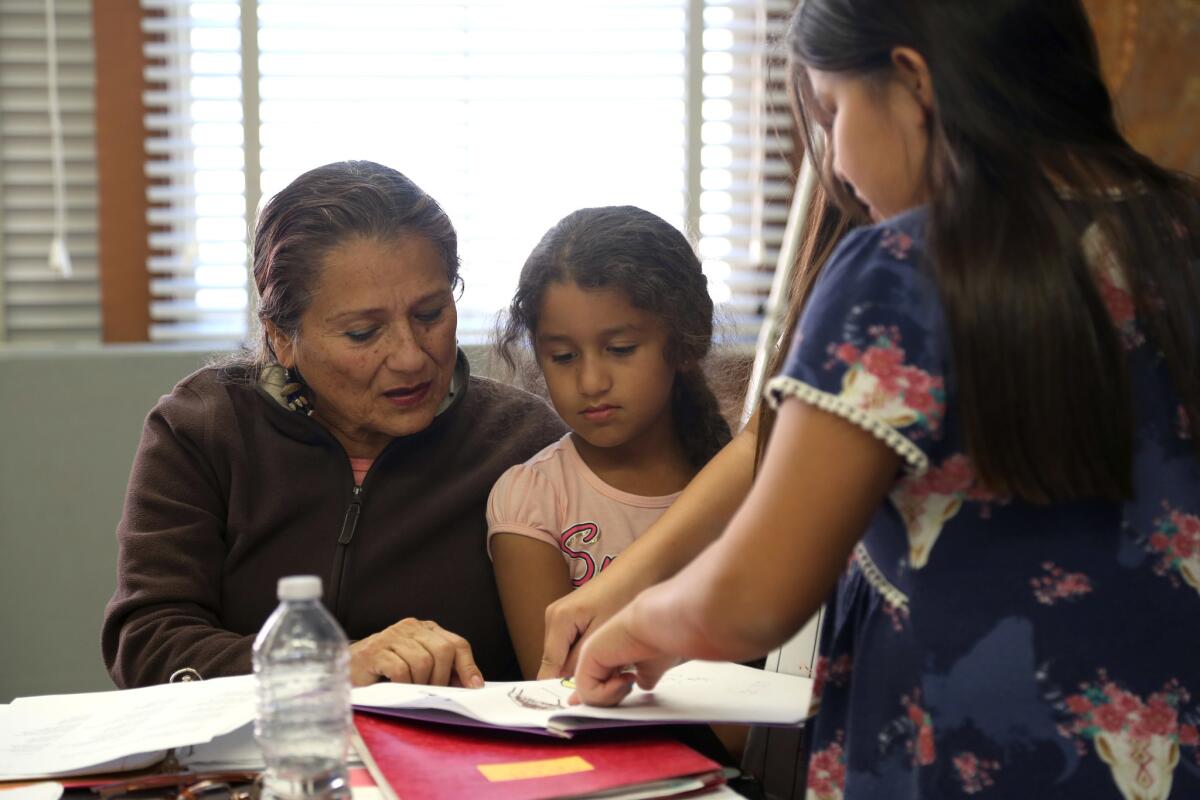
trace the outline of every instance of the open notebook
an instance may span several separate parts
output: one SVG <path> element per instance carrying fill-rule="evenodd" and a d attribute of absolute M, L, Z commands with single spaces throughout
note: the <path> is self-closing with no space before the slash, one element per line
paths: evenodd
<path fill-rule="evenodd" d="M 604 708 L 567 704 L 574 688 L 570 680 L 491 682 L 481 689 L 420 686 L 385 683 L 355 689 L 351 697 L 356 709 L 374 713 L 453 724 L 481 726 L 565 736 L 579 730 L 646 724 L 726 722 L 761 725 L 796 726 L 806 717 L 813 683 L 809 678 L 768 672 L 726 662 L 691 661 L 671 669 L 653 691 L 634 690 L 618 707 Z"/>

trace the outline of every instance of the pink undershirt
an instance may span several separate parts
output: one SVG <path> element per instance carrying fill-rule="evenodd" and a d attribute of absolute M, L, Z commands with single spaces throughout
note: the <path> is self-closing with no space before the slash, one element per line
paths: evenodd
<path fill-rule="evenodd" d="M 358 458 L 350 457 L 350 461 L 356 485 L 361 485 L 364 478 L 373 463 L 373 458 Z"/>

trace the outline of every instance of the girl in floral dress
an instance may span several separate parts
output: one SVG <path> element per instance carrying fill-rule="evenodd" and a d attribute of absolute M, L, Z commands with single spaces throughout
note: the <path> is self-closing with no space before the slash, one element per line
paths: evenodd
<path fill-rule="evenodd" d="M 1116 126 L 1084 9 L 1078 0 L 804 0 L 789 36 L 802 126 L 813 152 L 825 152 L 825 185 L 847 212 L 866 211 L 875 223 L 849 234 L 826 263 L 800 319 L 783 372 L 767 388 L 778 415 L 755 485 L 721 538 L 674 577 L 644 592 L 585 641 L 575 673 L 582 701 L 617 703 L 635 681 L 647 688 L 681 658 L 749 659 L 785 641 L 824 601 L 826 607 L 809 739 L 808 798 L 959 797 L 1163 798 L 1200 796 L 1200 190 L 1194 178 L 1167 172 L 1130 148 Z"/>

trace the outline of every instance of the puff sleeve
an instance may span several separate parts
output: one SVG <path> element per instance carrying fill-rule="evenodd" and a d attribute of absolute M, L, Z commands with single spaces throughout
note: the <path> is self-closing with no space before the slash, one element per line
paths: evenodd
<path fill-rule="evenodd" d="M 947 407 L 947 361 L 945 325 L 936 287 L 922 262 L 923 213 L 913 213 L 850 234 L 834 252 L 815 288 L 797 327 L 783 373 L 768 382 L 767 401 L 775 408 L 787 398 L 797 398 L 845 419 L 871 433 L 899 455 L 910 474 L 921 474 L 928 468 L 930 445 L 941 440 Z"/>
<path fill-rule="evenodd" d="M 497 533 L 513 533 L 543 541 L 557 550 L 561 499 L 554 485 L 540 470 L 528 463 L 510 467 L 497 481 L 490 493 L 486 510 L 488 551 L 490 557 L 492 537 Z"/>

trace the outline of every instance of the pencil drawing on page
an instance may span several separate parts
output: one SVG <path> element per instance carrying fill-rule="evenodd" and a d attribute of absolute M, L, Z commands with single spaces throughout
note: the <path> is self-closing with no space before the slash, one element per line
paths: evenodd
<path fill-rule="evenodd" d="M 565 708 L 562 698 L 557 695 L 547 687 L 534 685 L 515 686 L 507 692 L 507 696 L 517 705 L 525 709 L 545 711 Z"/>

